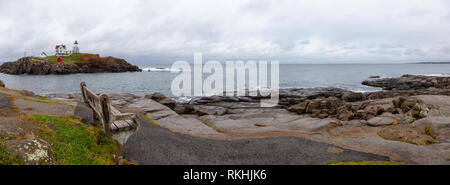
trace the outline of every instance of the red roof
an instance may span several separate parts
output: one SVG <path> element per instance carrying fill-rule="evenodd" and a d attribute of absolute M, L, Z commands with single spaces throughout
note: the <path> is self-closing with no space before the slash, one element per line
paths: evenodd
<path fill-rule="evenodd" d="M 61 48 L 66 49 L 66 46 L 64 45 L 58 45 L 54 48 L 57 49 L 59 49 L 59 47 L 63 47 Z"/>

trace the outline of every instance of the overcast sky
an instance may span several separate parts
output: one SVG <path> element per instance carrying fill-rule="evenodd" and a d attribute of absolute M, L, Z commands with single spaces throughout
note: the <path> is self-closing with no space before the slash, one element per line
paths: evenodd
<path fill-rule="evenodd" d="M 225 0 L 221 1 L 207 0 L 198 1 L 190 0 L 168 1 L 106 0 L 102 1 L 90 0 L 22 0 L 18 1 L 0 0 L 0 61 L 23 56 L 25 51 L 39 53 L 43 51 L 53 54 L 56 43 L 64 43 L 69 46 L 76 40 L 80 43 L 81 51 L 123 57 L 135 63 L 152 63 L 171 62 L 181 59 L 192 60 L 193 52 L 202 52 L 205 58 L 221 60 L 230 59 L 275 59 L 288 63 L 316 63 L 347 62 L 369 63 L 380 62 L 450 61 L 450 0 L 325 0 L 278 0 Z"/>

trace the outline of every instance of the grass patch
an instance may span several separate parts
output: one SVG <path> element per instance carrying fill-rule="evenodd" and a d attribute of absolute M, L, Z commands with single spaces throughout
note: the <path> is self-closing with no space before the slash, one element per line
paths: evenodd
<path fill-rule="evenodd" d="M 435 144 L 439 144 L 439 142 L 434 140 L 426 140 L 425 143 L 426 145 Z"/>
<path fill-rule="evenodd" d="M 45 99 L 41 98 L 38 97 L 38 99 L 30 98 L 24 98 L 24 100 L 35 101 L 35 102 L 44 103 L 48 103 L 60 105 L 65 105 L 72 106 L 72 105 L 59 102 L 44 98 Z"/>
<path fill-rule="evenodd" d="M 387 161 L 362 161 L 358 162 L 342 162 L 330 164 L 331 165 L 405 165 L 407 164 L 403 162 Z"/>
<path fill-rule="evenodd" d="M 66 63 L 73 64 L 81 62 L 81 56 L 84 54 L 73 54 L 66 56 L 62 56 L 63 60 L 63 63 Z M 47 58 L 45 58 L 49 61 L 47 62 L 53 63 L 57 63 L 57 60 L 58 56 L 47 56 Z"/>
<path fill-rule="evenodd" d="M 199 119 L 199 121 L 203 123 L 209 127 L 213 128 L 213 129 L 217 130 L 217 127 L 210 123 L 206 121 L 202 120 Z"/>
<path fill-rule="evenodd" d="M 156 126 L 161 127 L 160 124 L 159 124 L 154 120 L 150 118 L 149 119 L 146 115 L 142 114 L 141 116 L 147 121 Z"/>
<path fill-rule="evenodd" d="M 10 92 L 17 93 L 23 95 L 24 93 L 24 92 L 20 90 L 12 89 L 1 87 L 0 88 L 2 90 L 9 91 Z M 5 94 L 7 93 L 2 93 Z"/>
<path fill-rule="evenodd" d="M 112 139 L 105 135 L 101 134 L 101 129 L 93 126 L 82 123 L 78 120 L 74 119 L 69 116 L 30 115 L 29 115 L 24 118 L 36 122 L 41 130 L 41 137 L 52 145 L 52 152 L 58 164 L 67 165 L 95 165 L 116 164 L 116 156 L 118 149 L 117 143 Z M 46 125 L 51 124 L 57 129 L 53 130 Z"/>
<path fill-rule="evenodd" d="M 425 134 L 429 135 L 430 136 L 434 139 L 438 138 L 437 137 L 437 135 L 433 132 L 431 127 L 426 127 L 425 130 Z"/>
<path fill-rule="evenodd" d="M 6 138 L 0 138 L 0 165 L 13 165 L 20 164 L 18 159 L 15 157 L 9 154 L 9 153 L 6 149 L 4 145 L 6 140 L 10 140 Z"/>
<path fill-rule="evenodd" d="M 1 96 L 10 97 L 10 95 L 5 93 L 0 92 L 0 94 Z"/>
<path fill-rule="evenodd" d="M 46 97 L 41 95 L 37 95 L 37 99 L 42 100 L 51 100 L 47 98 Z"/>

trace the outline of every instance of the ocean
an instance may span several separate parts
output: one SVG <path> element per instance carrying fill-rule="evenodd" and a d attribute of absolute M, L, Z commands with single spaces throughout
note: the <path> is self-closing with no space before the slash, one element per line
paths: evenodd
<path fill-rule="evenodd" d="M 43 95 L 57 93 L 80 93 L 79 85 L 81 81 L 85 81 L 90 89 L 96 92 L 103 93 L 130 93 L 141 96 L 156 92 L 160 92 L 168 96 L 173 96 L 170 88 L 172 81 L 178 74 L 170 71 L 170 65 L 162 65 L 151 64 L 147 65 L 139 65 L 140 69 L 151 70 L 150 72 L 101 73 L 93 74 L 48 75 L 14 75 L 0 74 L 0 79 L 5 83 L 8 88 L 33 91 L 34 93 Z M 369 87 L 360 84 L 364 80 L 368 80 L 369 76 L 396 77 L 406 74 L 410 74 L 440 76 L 450 76 L 450 64 L 282 64 L 279 66 L 280 74 L 280 88 L 301 88 L 324 87 L 335 87 L 360 92 L 367 92 L 380 90 L 379 88 Z M 203 74 L 204 78 L 210 74 Z"/>

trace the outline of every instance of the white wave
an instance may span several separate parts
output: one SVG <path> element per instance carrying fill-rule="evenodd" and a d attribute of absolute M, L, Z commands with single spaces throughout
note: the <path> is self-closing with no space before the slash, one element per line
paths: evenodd
<path fill-rule="evenodd" d="M 189 102 L 192 98 L 193 97 L 188 97 L 182 96 L 184 97 L 172 97 L 178 102 L 185 103 Z"/>
<path fill-rule="evenodd" d="M 450 77 L 450 75 L 449 74 L 445 74 L 437 73 L 435 74 L 421 74 L 425 76 L 442 77 Z"/>
<path fill-rule="evenodd" d="M 167 68 L 155 67 L 146 67 L 148 68 L 144 68 L 141 70 L 148 72 L 180 72 L 180 70 L 178 69 Z"/>

